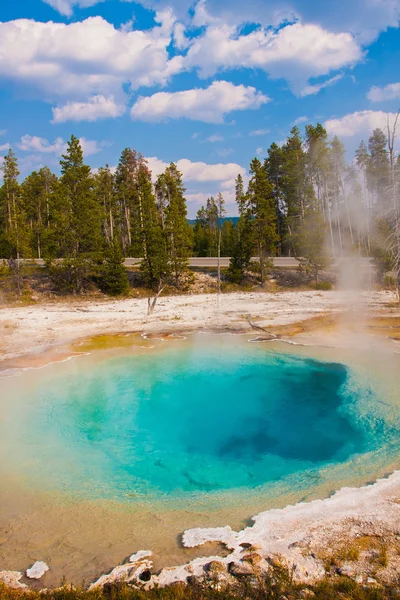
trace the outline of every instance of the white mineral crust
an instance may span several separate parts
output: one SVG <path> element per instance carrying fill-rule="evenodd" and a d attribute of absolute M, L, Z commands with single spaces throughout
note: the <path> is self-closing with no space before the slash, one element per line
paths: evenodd
<path fill-rule="evenodd" d="M 38 561 L 34 563 L 32 567 L 26 570 L 26 576 L 31 579 L 40 579 L 49 569 L 48 565 L 44 562 L 40 561 Z"/>
<path fill-rule="evenodd" d="M 26 585 L 19 582 L 22 576 L 22 572 L 12 571 L 0 571 L 0 582 L 4 583 L 8 587 L 14 589 L 26 589 L 27 587 Z"/>

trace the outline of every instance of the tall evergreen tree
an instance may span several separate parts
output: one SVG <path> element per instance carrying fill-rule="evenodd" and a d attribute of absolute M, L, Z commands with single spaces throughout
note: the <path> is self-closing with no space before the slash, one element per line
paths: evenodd
<path fill-rule="evenodd" d="M 277 234 L 278 240 L 277 245 L 279 250 L 278 254 L 282 254 L 284 247 L 284 241 L 287 235 L 287 218 L 285 202 L 283 191 L 284 169 L 284 154 L 282 148 L 275 143 L 273 143 L 268 150 L 268 155 L 265 161 L 265 168 L 269 179 L 273 186 L 273 192 L 275 203 L 275 207 L 277 219 Z"/>
<path fill-rule="evenodd" d="M 138 176 L 138 189 L 140 200 L 141 213 L 140 232 L 140 238 L 143 255 L 143 260 L 141 264 L 141 270 L 146 282 L 151 288 L 160 289 L 162 285 L 167 283 L 170 273 L 170 266 L 168 260 L 166 239 L 166 235 L 163 229 L 152 188 L 151 173 L 143 162 L 139 165 Z"/>
<path fill-rule="evenodd" d="M 237 236 L 231 257 L 228 273 L 230 280 L 234 283 L 240 284 L 244 279 L 246 270 L 248 269 L 252 257 L 253 249 L 253 243 L 252 218 L 248 203 L 248 197 L 244 194 L 243 181 L 242 176 L 239 174 L 236 180 L 235 191 L 237 207 L 238 205 L 239 218 L 237 226 Z"/>
<path fill-rule="evenodd" d="M 182 176 L 173 162 L 160 177 L 158 181 L 158 186 L 162 183 L 166 192 L 168 203 L 165 208 L 165 228 L 167 239 L 167 244 L 170 264 L 175 281 L 175 285 L 179 287 L 182 276 L 187 270 L 191 248 L 190 231 L 187 221 L 187 210 L 186 201 L 184 195 L 185 189 L 182 182 Z"/>
<path fill-rule="evenodd" d="M 55 216 L 56 201 L 59 183 L 57 176 L 52 173 L 48 167 L 44 167 L 37 171 L 32 172 L 24 181 L 21 186 L 21 191 L 31 238 L 30 243 L 32 255 L 40 259 L 44 257 L 49 258 L 57 253 L 57 241 L 55 229 Z"/>
<path fill-rule="evenodd" d="M 101 236 L 101 210 L 93 191 L 93 180 L 90 167 L 84 164 L 82 147 L 79 140 L 73 134 L 67 146 L 66 154 L 62 156 L 60 163 L 61 167 L 60 195 L 68 229 L 65 233 L 66 254 L 73 257 L 83 254 L 101 251 L 103 247 Z"/>
<path fill-rule="evenodd" d="M 1 168 L 3 172 L 3 185 L 1 189 L 1 194 L 2 218 L 4 225 L 3 239 L 4 241 L 4 249 L 7 257 L 18 259 L 29 254 L 29 242 L 26 222 L 26 218 L 20 186 L 18 180 L 19 172 L 17 159 L 11 148 L 4 159 L 4 162 Z"/>
<path fill-rule="evenodd" d="M 387 137 L 381 129 L 375 129 L 369 139 L 368 144 L 369 160 L 367 166 L 367 183 L 377 209 L 381 213 L 387 206 L 389 201 L 388 196 L 388 188 L 390 180 L 390 174 L 389 159 L 387 149 Z"/>
<path fill-rule="evenodd" d="M 259 159 L 255 158 L 251 163 L 250 168 L 250 173 L 251 177 L 247 194 L 248 202 L 248 207 L 251 219 L 254 242 L 258 253 L 260 269 L 261 285 L 265 284 L 265 265 L 266 257 L 275 255 L 277 239 L 276 222 L 277 219 L 272 185 L 268 178 L 266 171 Z"/>
<path fill-rule="evenodd" d="M 313 205 L 315 198 L 314 189 L 307 172 L 307 156 L 303 147 L 303 144 L 298 127 L 294 127 L 286 143 L 283 147 L 283 168 L 284 174 L 282 180 L 282 185 L 284 200 L 287 212 L 287 219 L 289 234 L 293 234 L 303 221 L 309 207 Z"/>
<path fill-rule="evenodd" d="M 246 209 L 246 195 L 244 189 L 244 184 L 242 175 L 238 173 L 235 183 L 235 197 L 238 208 L 239 216 L 243 216 Z"/>
<path fill-rule="evenodd" d="M 107 246 L 113 245 L 115 239 L 121 240 L 120 231 L 117 230 L 120 222 L 120 218 L 119 210 L 115 188 L 115 178 L 109 166 L 109 165 L 100 168 L 95 176 L 93 185 L 94 193 L 100 208 L 101 212 L 102 230 Z"/>

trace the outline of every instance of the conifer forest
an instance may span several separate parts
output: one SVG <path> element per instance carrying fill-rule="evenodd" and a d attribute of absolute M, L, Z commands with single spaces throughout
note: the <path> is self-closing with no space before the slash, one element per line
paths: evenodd
<path fill-rule="evenodd" d="M 264 284 L 270 256 L 296 256 L 307 260 L 316 273 L 333 259 L 353 255 L 374 258 L 382 272 L 392 272 L 396 282 L 400 277 L 400 161 L 394 151 L 396 126 L 374 130 L 368 140 L 360 144 L 353 159 L 347 161 L 345 145 L 336 137 L 330 140 L 322 124 L 306 126 L 304 136 L 295 126 L 283 145 L 271 144 L 264 160 L 255 157 L 250 164 L 247 181 L 238 174 L 235 191 L 238 219 L 226 216 L 225 201 L 221 193 L 210 197 L 197 213 L 196 222 L 188 223 L 183 176 L 173 162 L 154 180 L 145 160 L 139 152 L 130 148 L 123 149 L 117 168 L 113 170 L 107 165 L 94 172 L 85 162 L 80 141 L 73 135 L 60 162 L 60 177 L 46 167 L 33 172 L 21 182 L 17 158 L 11 149 L 4 158 L 2 186 L 0 192 L 0 256 L 12 265 L 24 258 L 43 258 L 60 284 L 78 293 L 83 289 L 85 278 L 94 267 L 101 268 L 104 290 L 122 294 L 127 284 L 122 262 L 124 257 L 142 257 L 141 274 L 147 286 L 156 290 L 166 284 L 180 287 L 190 256 L 231 256 L 227 277 L 236 284 L 242 281 L 253 257 L 257 257 L 259 283 Z"/>

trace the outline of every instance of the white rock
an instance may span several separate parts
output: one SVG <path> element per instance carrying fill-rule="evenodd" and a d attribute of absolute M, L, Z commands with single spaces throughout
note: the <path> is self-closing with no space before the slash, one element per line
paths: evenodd
<path fill-rule="evenodd" d="M 209 542 L 220 542 L 231 548 L 235 546 L 237 535 L 231 528 L 230 526 L 209 528 L 196 528 L 184 531 L 182 542 L 185 547 L 190 548 L 199 546 Z"/>
<path fill-rule="evenodd" d="M 48 565 L 44 562 L 40 561 L 36 561 L 32 567 L 26 570 L 26 576 L 31 579 L 40 579 L 49 569 Z"/>
<path fill-rule="evenodd" d="M 131 555 L 129 559 L 129 562 L 133 563 L 148 557 L 152 556 L 152 552 L 150 551 L 138 551 L 138 552 Z"/>
<path fill-rule="evenodd" d="M 28 587 L 24 584 L 20 583 L 19 579 L 20 580 L 22 576 L 22 572 L 12 571 L 0 571 L 0 581 L 10 588 L 15 589 L 25 589 Z"/>
<path fill-rule="evenodd" d="M 126 583 L 137 583 L 141 582 L 141 577 L 145 571 L 150 571 L 154 564 L 147 558 L 153 554 L 149 551 L 139 551 L 131 556 L 128 563 L 115 567 L 109 574 L 103 575 L 89 587 L 89 590 L 100 588 L 107 584 L 125 580 Z"/>

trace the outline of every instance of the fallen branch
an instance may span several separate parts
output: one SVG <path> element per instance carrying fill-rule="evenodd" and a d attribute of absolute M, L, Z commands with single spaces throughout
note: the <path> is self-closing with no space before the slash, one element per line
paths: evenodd
<path fill-rule="evenodd" d="M 254 330 L 261 331 L 265 333 L 269 336 L 270 336 L 270 339 L 277 339 L 281 337 L 282 336 L 279 336 L 270 332 L 264 328 L 255 324 L 252 320 L 250 315 L 248 315 L 247 318 L 249 324 Z"/>

